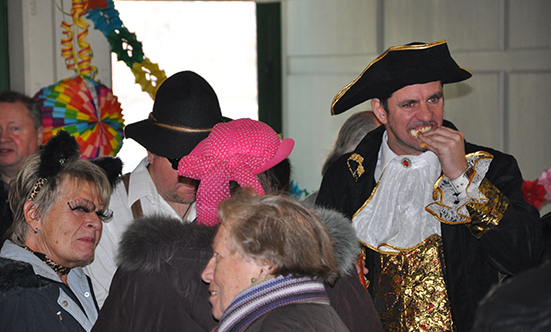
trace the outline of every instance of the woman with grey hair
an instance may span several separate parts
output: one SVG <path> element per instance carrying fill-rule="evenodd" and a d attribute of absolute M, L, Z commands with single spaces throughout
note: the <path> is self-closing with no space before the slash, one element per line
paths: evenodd
<path fill-rule="evenodd" d="M 214 254 L 202 274 L 202 279 L 209 284 L 210 302 L 213 307 L 213 316 L 220 320 L 216 332 L 235 331 L 349 331 L 330 304 L 323 282 L 334 283 L 339 275 L 339 268 L 333 252 L 333 243 L 324 224 L 310 211 L 292 199 L 280 196 L 255 196 L 248 190 L 231 197 L 220 204 L 218 215 L 220 223 L 213 245 Z"/>
<path fill-rule="evenodd" d="M 326 173 L 324 172 L 342 155 L 353 151 L 359 143 L 365 136 L 369 132 L 381 125 L 380 123 L 372 111 L 363 111 L 354 114 L 347 119 L 341 127 L 334 143 L 333 148 L 326 158 L 322 167 L 322 175 Z"/>
<path fill-rule="evenodd" d="M 90 331 L 98 315 L 98 309 L 89 279 L 80 267 L 90 263 L 94 258 L 94 251 L 102 233 L 102 221 L 110 218 L 107 208 L 111 191 L 111 183 L 104 169 L 90 161 L 80 158 L 78 143 L 65 131 L 59 131 L 40 152 L 29 157 L 11 182 L 9 198 L 14 215 L 13 223 L 0 252 L 0 331 Z M 117 160 L 109 164 L 111 172 L 106 172 L 116 178 L 123 165 Z"/>

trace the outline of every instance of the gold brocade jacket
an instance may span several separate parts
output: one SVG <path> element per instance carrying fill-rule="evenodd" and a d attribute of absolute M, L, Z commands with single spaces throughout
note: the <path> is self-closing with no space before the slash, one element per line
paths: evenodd
<path fill-rule="evenodd" d="M 485 187 L 500 195 L 489 204 L 483 204 L 469 209 L 471 220 L 466 223 L 441 223 L 443 256 L 445 261 L 444 277 L 455 331 L 470 331 L 478 303 L 499 279 L 499 274 L 514 275 L 538 264 L 543 249 L 538 211 L 524 200 L 521 191 L 523 179 L 514 157 L 489 148 L 475 145 L 465 142 L 465 154 L 484 152 L 494 156 L 491 165 L 483 181 Z M 381 126 L 366 135 L 354 151 L 341 157 L 325 173 L 316 203 L 322 206 L 339 210 L 351 218 L 370 196 L 376 184 L 374 173 L 385 127 Z M 369 289 L 372 294 L 377 292 L 378 269 L 381 259 L 378 253 L 366 247 L 365 263 L 370 272 L 367 276 L 370 282 Z M 444 126 L 456 129 L 450 122 L 444 121 Z M 498 207 L 499 218 L 491 218 L 496 215 L 495 207 Z"/>

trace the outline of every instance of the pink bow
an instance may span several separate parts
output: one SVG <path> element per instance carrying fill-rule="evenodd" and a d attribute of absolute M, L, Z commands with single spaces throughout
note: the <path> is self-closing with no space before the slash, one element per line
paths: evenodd
<path fill-rule="evenodd" d="M 221 202 L 230 197 L 229 181 L 234 180 L 242 187 L 249 187 L 256 191 L 257 194 L 264 195 L 265 193 L 261 185 L 255 175 L 255 171 L 261 168 L 265 161 L 264 158 L 242 154 L 237 154 L 227 158 L 221 158 L 217 156 L 209 155 L 189 155 L 182 158 L 179 164 L 179 174 L 182 176 L 196 179 L 201 181 L 197 191 L 197 206 L 202 206 L 197 212 L 197 221 L 208 226 L 213 226 L 218 224 L 217 214 L 218 206 Z"/>

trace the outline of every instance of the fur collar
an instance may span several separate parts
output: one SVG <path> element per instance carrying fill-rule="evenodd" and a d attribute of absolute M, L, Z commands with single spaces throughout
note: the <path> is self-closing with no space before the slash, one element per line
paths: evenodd
<path fill-rule="evenodd" d="M 355 273 L 355 268 L 354 264 L 357 260 L 361 250 L 360 244 L 356 237 L 356 233 L 351 224 L 351 221 L 338 211 L 320 207 L 314 207 L 314 211 L 323 223 L 327 226 L 330 236 L 335 243 L 334 255 L 338 263 L 341 276 L 346 276 Z"/>
<path fill-rule="evenodd" d="M 217 227 L 209 227 L 192 223 L 182 223 L 179 219 L 158 215 L 153 215 L 133 221 L 123 235 L 120 244 L 117 259 L 119 268 L 129 271 L 154 272 L 159 271 L 162 262 L 170 259 L 178 249 L 201 250 L 210 251 Z M 334 253 L 338 263 L 341 276 L 350 275 L 355 272 L 354 265 L 360 253 L 360 245 L 356 238 L 355 232 L 349 219 L 337 211 L 324 208 L 317 207 L 313 209 L 320 219 L 328 228 L 330 237 L 335 241 L 335 248 Z"/>
<path fill-rule="evenodd" d="M 204 226 L 193 223 L 182 223 L 182 221 L 174 218 L 158 215 L 152 215 L 133 221 L 124 233 L 121 240 L 117 260 L 119 268 L 129 271 L 154 272 L 158 272 L 162 262 L 168 260 L 174 255 L 177 250 L 183 249 L 207 251 L 211 251 L 212 242 L 217 228 Z"/>
<path fill-rule="evenodd" d="M 14 288 L 36 288 L 40 286 L 40 282 L 35 274 L 31 264 L 6 258 L 0 258 L 0 291 L 4 292 Z"/>

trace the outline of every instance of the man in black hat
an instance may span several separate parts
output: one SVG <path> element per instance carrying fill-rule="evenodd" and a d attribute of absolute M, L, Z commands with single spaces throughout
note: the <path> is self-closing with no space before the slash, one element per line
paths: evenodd
<path fill-rule="evenodd" d="M 339 209 L 350 217 L 365 251 L 365 264 L 368 269 L 369 289 L 386 331 L 448 330 L 470 331 L 478 302 L 499 279 L 499 274 L 514 275 L 537 264 L 542 249 L 537 210 L 525 202 L 521 193 L 522 176 L 514 158 L 495 150 L 465 142 L 462 133 L 443 118 L 443 84 L 458 82 L 470 78 L 472 74 L 452 60 L 445 40 L 428 44 L 416 43 L 390 48 L 370 64 L 359 77 L 340 91 L 333 100 L 332 113 L 337 114 L 370 99 L 373 112 L 384 125 L 367 134 L 354 151 L 343 156 L 328 169 L 324 176 L 317 201 L 318 205 Z"/>
<path fill-rule="evenodd" d="M 108 294 L 110 284 L 116 269 L 116 256 L 121 235 L 133 220 L 146 215 L 159 214 L 177 218 L 185 222 L 192 222 L 196 217 L 195 206 L 196 180 L 178 176 L 177 166 L 180 159 L 191 152 L 200 141 L 207 137 L 214 125 L 223 121 L 218 99 L 210 84 L 195 72 L 185 71 L 175 74 L 164 81 L 159 88 L 156 94 L 153 110 L 149 115 L 148 119 L 128 125 L 125 129 L 125 136 L 135 140 L 147 149 L 147 157 L 130 173 L 123 176 L 123 180 L 114 190 L 109 207 L 114 213 L 112 221 L 105 223 L 102 238 L 98 245 L 94 262 L 85 268 L 91 278 L 100 308 Z"/>

